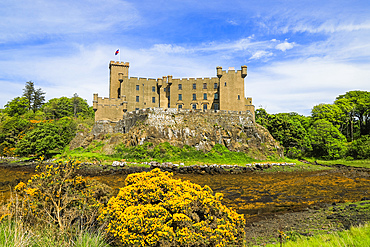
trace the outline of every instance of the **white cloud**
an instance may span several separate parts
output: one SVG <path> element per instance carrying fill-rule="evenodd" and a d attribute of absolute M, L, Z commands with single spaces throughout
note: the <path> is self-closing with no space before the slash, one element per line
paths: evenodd
<path fill-rule="evenodd" d="M 284 42 L 279 44 L 275 46 L 275 50 L 276 49 L 280 50 L 284 52 L 287 50 L 291 49 L 296 45 L 295 42 L 289 43 L 286 39 Z"/>
<path fill-rule="evenodd" d="M 257 59 L 269 57 L 273 55 L 273 53 L 261 50 L 257 51 L 249 58 L 253 60 L 253 59 Z"/>
<path fill-rule="evenodd" d="M 0 43 L 31 39 L 38 39 L 50 35 L 57 35 L 61 37 L 64 35 L 79 34 L 87 32 L 93 32 L 109 30 L 113 27 L 119 25 L 120 30 L 125 30 L 141 23 L 137 10 L 128 2 L 118 0 L 102 1 L 87 0 L 85 1 L 73 1 L 69 0 L 63 1 L 50 1 L 44 0 L 34 1 L 21 0 L 17 1 L 5 1 L 1 4 L 0 13 L 1 18 L 0 27 Z"/>
<path fill-rule="evenodd" d="M 249 69 L 246 81 L 246 95 L 252 96 L 255 106 L 263 105 L 269 113 L 288 112 L 295 111 L 309 116 L 311 107 L 320 103 L 332 103 L 337 96 L 351 90 L 366 90 L 369 88 L 368 84 L 370 61 L 366 64 L 354 64 L 338 62 L 324 58 L 312 58 L 308 59 L 299 59 L 283 62 L 276 62 L 262 67 L 256 70 Z"/>

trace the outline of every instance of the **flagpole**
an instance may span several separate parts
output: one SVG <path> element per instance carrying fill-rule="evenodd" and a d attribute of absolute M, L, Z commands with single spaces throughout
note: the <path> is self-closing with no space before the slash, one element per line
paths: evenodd
<path fill-rule="evenodd" d="M 121 61 L 121 53 L 119 48 L 119 64 Z"/>

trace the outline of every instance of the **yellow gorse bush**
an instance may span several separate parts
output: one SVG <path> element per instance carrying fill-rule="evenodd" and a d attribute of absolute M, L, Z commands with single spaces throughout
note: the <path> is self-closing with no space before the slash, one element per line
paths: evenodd
<path fill-rule="evenodd" d="M 212 190 L 207 186 L 202 187 L 199 185 L 173 178 L 173 174 L 155 169 L 151 171 L 129 175 L 125 181 L 125 186 L 121 188 L 117 196 L 111 198 L 99 217 L 101 221 L 107 223 L 107 231 L 114 236 L 119 242 L 125 246 L 239 246 L 243 245 L 245 220 L 243 216 L 221 204 L 222 194 L 216 193 L 214 196 Z"/>
<path fill-rule="evenodd" d="M 26 183 L 21 182 L 14 188 L 17 196 L 10 204 L 11 211 L 21 215 L 23 220 L 31 224 L 44 225 L 55 225 L 63 231 L 78 223 L 80 227 L 93 224 L 99 213 L 99 209 L 108 201 L 110 194 L 109 186 L 104 186 L 92 180 L 88 180 L 77 174 L 79 167 L 79 163 L 75 161 L 59 162 L 52 164 L 43 164 L 41 159 L 39 164 L 35 169 L 40 173 L 31 177 Z"/>

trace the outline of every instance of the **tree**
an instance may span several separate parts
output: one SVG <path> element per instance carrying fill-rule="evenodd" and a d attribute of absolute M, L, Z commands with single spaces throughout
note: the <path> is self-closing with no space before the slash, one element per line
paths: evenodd
<path fill-rule="evenodd" d="M 306 130 L 301 123 L 301 120 L 305 125 L 307 119 L 303 116 L 301 116 L 296 113 L 287 113 L 269 114 L 263 109 L 256 109 L 256 122 L 267 128 L 271 135 L 284 146 L 285 150 L 285 154 L 291 157 L 298 158 L 302 156 L 306 152 L 311 150 L 310 140 L 308 134 Z"/>
<path fill-rule="evenodd" d="M 28 109 L 31 110 L 31 109 L 35 112 L 42 106 L 44 101 L 45 101 L 45 95 L 44 97 L 45 92 L 43 92 L 41 88 L 35 90 L 34 83 L 35 82 L 29 81 L 25 83 L 27 84 L 23 90 L 23 96 L 27 98 L 29 102 L 29 106 Z"/>
<path fill-rule="evenodd" d="M 346 152 L 346 145 L 345 147 L 346 140 L 345 138 L 338 129 L 334 127 L 332 123 L 324 119 L 321 119 L 314 122 L 309 131 L 310 137 L 311 138 L 312 152 L 313 156 L 317 157 L 321 157 L 325 159 L 336 159 L 340 158 L 344 156 Z"/>
<path fill-rule="evenodd" d="M 94 112 L 92 108 L 87 104 L 86 100 L 81 98 L 76 94 L 71 98 L 66 97 L 56 98 L 51 99 L 43 105 L 42 109 L 46 114 L 49 119 L 57 119 L 65 117 L 74 117 L 91 118 L 94 116 Z"/>
<path fill-rule="evenodd" d="M 42 122 L 35 124 L 31 130 L 26 132 L 22 138 L 17 142 L 16 147 L 16 153 L 23 156 L 32 155 L 45 155 L 53 151 L 59 151 L 63 149 L 71 141 L 75 134 L 76 130 L 76 123 L 70 118 L 63 118 L 58 121 L 48 122 Z"/>
<path fill-rule="evenodd" d="M 314 122 L 315 121 L 320 119 L 324 119 L 330 122 L 337 128 L 341 131 L 345 128 L 346 120 L 346 115 L 343 111 L 338 105 L 334 104 L 320 104 L 315 106 L 314 106 L 312 110 L 311 109 L 311 114 Z"/>
<path fill-rule="evenodd" d="M 348 154 L 352 157 L 356 159 L 366 159 L 370 158 L 370 135 L 365 135 L 363 136 L 362 136 L 358 139 L 352 142 L 349 148 Z"/>
<path fill-rule="evenodd" d="M 17 97 L 12 100 L 8 102 L 5 106 L 4 113 L 8 114 L 10 116 L 19 116 L 24 114 L 28 111 L 29 105 L 29 100 L 25 97 Z"/>
<path fill-rule="evenodd" d="M 336 102 L 342 99 L 346 99 L 353 104 L 353 116 L 358 123 L 359 129 L 359 134 L 356 136 L 360 137 L 361 135 L 365 135 L 370 134 L 370 92 L 365 91 L 361 91 L 357 90 L 359 91 L 351 91 L 347 92 L 343 95 L 339 95 L 336 99 L 337 99 Z"/>

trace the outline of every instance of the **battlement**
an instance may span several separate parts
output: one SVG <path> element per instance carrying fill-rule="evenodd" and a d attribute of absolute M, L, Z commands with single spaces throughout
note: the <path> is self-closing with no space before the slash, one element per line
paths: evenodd
<path fill-rule="evenodd" d="M 111 68 L 111 66 L 120 66 L 129 67 L 129 62 L 122 62 L 114 61 L 110 61 L 109 68 Z"/>

